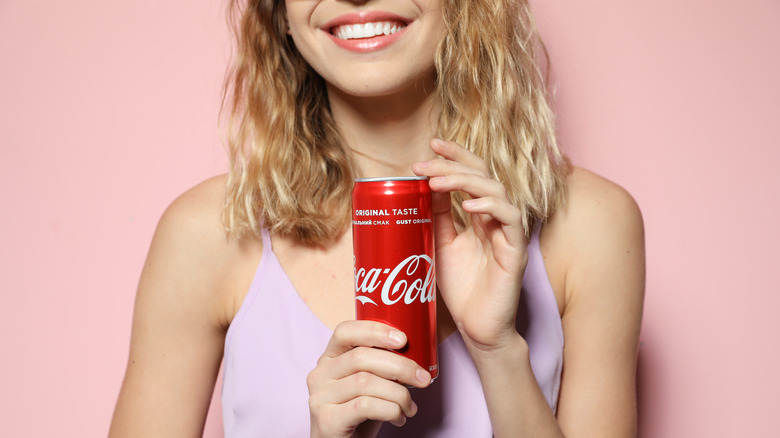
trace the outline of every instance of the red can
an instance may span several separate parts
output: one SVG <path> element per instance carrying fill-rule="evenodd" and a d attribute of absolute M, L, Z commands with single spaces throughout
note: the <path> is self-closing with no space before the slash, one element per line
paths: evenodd
<path fill-rule="evenodd" d="M 408 345 L 397 352 L 416 361 L 420 366 L 429 371 L 434 379 L 438 376 L 436 301 L 432 207 L 431 193 L 427 177 L 402 177 L 398 178 L 374 178 L 356 179 L 353 193 L 352 228 L 353 232 L 354 270 L 357 319 L 380 321 L 403 331 L 408 337 Z"/>

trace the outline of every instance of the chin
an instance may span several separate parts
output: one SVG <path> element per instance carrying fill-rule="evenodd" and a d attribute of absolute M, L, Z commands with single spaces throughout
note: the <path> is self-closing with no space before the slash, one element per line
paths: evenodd
<path fill-rule="evenodd" d="M 396 86 L 378 86 L 375 84 L 366 84 L 363 86 L 354 86 L 340 90 L 344 93 L 357 97 L 385 97 L 401 93 L 404 88 Z"/>
<path fill-rule="evenodd" d="M 435 74 L 429 74 L 422 75 L 415 78 L 406 77 L 393 80 L 392 75 L 388 73 L 375 75 L 356 73 L 352 77 L 360 80 L 345 81 L 331 85 L 341 93 L 356 97 L 387 97 L 395 95 L 407 95 L 411 93 L 420 95 L 429 94 L 435 89 Z"/>

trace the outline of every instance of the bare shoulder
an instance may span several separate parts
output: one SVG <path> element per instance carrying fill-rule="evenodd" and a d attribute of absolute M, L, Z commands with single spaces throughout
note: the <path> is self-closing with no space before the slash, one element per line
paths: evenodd
<path fill-rule="evenodd" d="M 224 234 L 224 226 L 220 225 L 221 208 L 224 198 L 226 176 L 221 175 L 206 180 L 184 192 L 171 203 L 164 213 L 160 222 L 158 231 L 169 232 L 175 237 L 180 233 L 188 234 L 193 232 L 211 235 L 216 234 L 218 228 L 222 228 L 221 232 Z M 179 236 L 183 237 L 193 237 L 191 236 Z"/>
<path fill-rule="evenodd" d="M 554 215 L 545 228 L 544 250 L 549 261 L 552 281 L 558 278 L 562 309 L 573 300 L 575 291 L 588 289 L 585 285 L 589 284 L 597 271 L 604 271 L 610 266 L 621 266 L 629 271 L 634 282 L 644 282 L 644 229 L 641 211 L 636 201 L 624 188 L 590 171 L 575 167 L 567 178 L 568 196 L 566 204 Z"/>
<path fill-rule="evenodd" d="M 626 190 L 617 184 L 583 168 L 575 167 L 567 179 L 568 193 L 568 202 L 562 211 L 561 218 L 568 222 L 566 227 L 575 232 L 584 231 L 578 227 L 590 228 L 607 225 L 609 229 L 618 222 L 633 228 L 641 227 L 641 213 L 635 200 Z"/>
<path fill-rule="evenodd" d="M 203 296 L 192 296 L 208 302 L 210 308 L 217 309 L 220 325 L 226 326 L 232 318 L 236 295 L 247 287 L 257 258 L 262 251 L 260 240 L 251 235 L 239 239 L 227 232 L 222 220 L 222 210 L 224 203 L 226 176 L 221 175 L 209 179 L 189 189 L 172 202 L 161 217 L 155 235 L 147 264 L 151 262 L 168 264 L 170 269 L 165 269 L 166 277 L 176 280 L 175 273 L 184 276 L 182 285 L 187 283 L 200 286 L 191 290 L 193 294 L 200 290 Z M 147 265 L 145 270 L 153 268 Z"/>
<path fill-rule="evenodd" d="M 644 240 L 642 215 L 639 206 L 631 195 L 621 186 L 585 169 L 575 167 L 567 178 L 568 195 L 566 204 L 556 213 L 548 225 L 554 240 L 563 242 L 578 243 L 575 248 L 588 251 L 601 247 L 617 244 L 621 241 L 625 244 L 636 244 Z"/>
<path fill-rule="evenodd" d="M 180 244 L 198 246 L 208 246 L 208 251 L 219 255 L 225 255 L 230 252 L 260 243 L 254 236 L 248 235 L 239 239 L 229 233 L 222 220 L 222 212 L 225 199 L 226 175 L 219 175 L 206 180 L 186 191 L 172 202 L 164 213 L 158 226 L 158 233 L 163 233 L 165 237 L 181 240 Z"/>

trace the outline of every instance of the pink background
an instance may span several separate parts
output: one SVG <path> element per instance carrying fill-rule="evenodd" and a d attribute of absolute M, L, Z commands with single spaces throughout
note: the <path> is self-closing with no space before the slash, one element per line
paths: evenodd
<path fill-rule="evenodd" d="M 35 0 L 0 0 L 0 249 L 0 349 L 0 436 L 100 436 L 106 433 L 125 366 L 135 287 L 156 221 L 167 204 L 187 187 L 226 168 L 216 122 L 222 76 L 230 52 L 221 0 L 77 0 L 66 2 Z M 717 1 L 685 0 L 647 2 L 563 0 L 537 3 L 538 17 L 556 68 L 562 142 L 574 161 L 622 184 L 635 195 L 645 214 L 649 273 L 640 358 L 640 425 L 642 437 L 715 437 L 772 436 L 780 380 L 775 372 L 779 353 L 775 315 L 780 299 L 777 283 L 780 178 L 775 170 L 780 159 L 780 3 L 776 0 Z M 206 436 L 221 436 L 219 415 L 210 418 Z"/>

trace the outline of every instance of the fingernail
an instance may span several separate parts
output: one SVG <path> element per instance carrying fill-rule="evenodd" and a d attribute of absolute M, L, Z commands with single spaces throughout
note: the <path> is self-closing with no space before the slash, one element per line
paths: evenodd
<path fill-rule="evenodd" d="M 411 410 L 411 415 L 409 416 L 415 416 L 418 411 L 418 407 L 414 401 L 412 401 Z"/>
<path fill-rule="evenodd" d="M 421 161 L 423 162 L 419 162 L 415 163 L 415 166 L 421 169 L 425 169 L 430 167 L 430 163 L 426 161 Z"/>
<path fill-rule="evenodd" d="M 416 372 L 416 377 L 419 383 L 423 384 L 424 385 L 428 384 L 430 380 L 430 374 L 422 369 L 418 369 Z"/>
<path fill-rule="evenodd" d="M 431 143 L 432 145 L 437 146 L 445 146 L 445 142 L 443 140 L 436 138 L 431 141 Z"/>
<path fill-rule="evenodd" d="M 394 344 L 400 347 L 404 346 L 405 345 L 405 341 L 403 332 L 396 330 L 391 330 L 388 335 L 392 342 Z"/>

